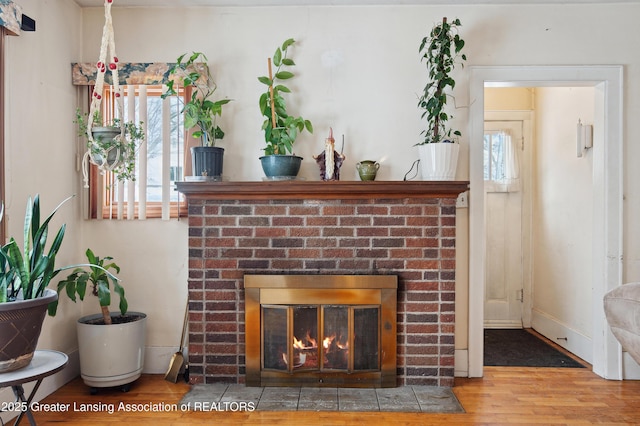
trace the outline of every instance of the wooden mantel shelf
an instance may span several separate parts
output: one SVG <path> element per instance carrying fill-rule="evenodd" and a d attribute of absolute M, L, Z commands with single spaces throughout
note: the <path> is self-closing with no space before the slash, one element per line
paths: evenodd
<path fill-rule="evenodd" d="M 279 199 L 283 200 L 326 199 L 368 199 L 411 198 L 454 198 L 469 188 L 469 181 L 318 181 L 290 180 L 286 181 L 190 181 L 176 182 L 177 190 L 185 195 L 188 199 L 241 200 L 266 200 Z"/>

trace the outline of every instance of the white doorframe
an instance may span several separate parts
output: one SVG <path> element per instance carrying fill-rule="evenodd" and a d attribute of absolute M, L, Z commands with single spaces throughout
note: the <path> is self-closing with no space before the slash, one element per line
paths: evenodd
<path fill-rule="evenodd" d="M 469 377 L 483 377 L 483 336 L 485 256 L 484 251 L 485 232 L 484 225 L 485 208 L 483 192 L 483 161 L 484 87 L 570 87 L 581 86 L 596 87 L 596 109 L 594 123 L 594 141 L 599 140 L 604 142 L 594 143 L 593 152 L 594 169 L 593 182 L 593 306 L 593 371 L 600 376 L 610 379 L 622 379 L 622 355 L 620 346 L 611 333 L 605 318 L 602 300 L 606 292 L 622 284 L 622 256 L 623 134 L 622 130 L 623 104 L 623 66 L 520 66 L 494 67 L 472 66 L 470 78 L 470 146 L 469 251 L 469 335 L 468 350 L 469 364 L 468 371 Z"/>

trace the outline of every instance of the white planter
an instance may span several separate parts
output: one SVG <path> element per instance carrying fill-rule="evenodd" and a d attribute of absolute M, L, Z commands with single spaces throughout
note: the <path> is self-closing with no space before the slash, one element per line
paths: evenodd
<path fill-rule="evenodd" d="M 459 151 L 460 147 L 458 143 L 431 143 L 418 146 L 422 176 L 423 180 L 438 180 L 440 181 L 455 180 Z"/>
<path fill-rule="evenodd" d="M 80 318 L 77 323 L 81 376 L 86 385 L 93 387 L 109 387 L 127 385 L 140 377 L 143 369 L 146 334 L 146 315 L 138 312 L 129 312 L 125 315 L 141 316 L 137 320 L 127 323 L 107 325 L 101 324 L 87 324 L 92 320 L 102 318 L 101 314 L 90 315 Z M 113 319 L 120 314 L 112 314 Z"/>

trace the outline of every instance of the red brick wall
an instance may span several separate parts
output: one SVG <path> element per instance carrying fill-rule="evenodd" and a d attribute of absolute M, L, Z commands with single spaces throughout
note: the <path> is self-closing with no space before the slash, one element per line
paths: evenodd
<path fill-rule="evenodd" d="M 392 274 L 399 276 L 398 302 L 398 385 L 415 385 L 453 386 L 454 365 L 455 245 L 455 199 L 410 199 L 285 201 L 223 201 L 190 199 L 189 207 L 189 364 L 192 383 L 244 382 L 244 274 L 268 273 L 279 274 Z"/>

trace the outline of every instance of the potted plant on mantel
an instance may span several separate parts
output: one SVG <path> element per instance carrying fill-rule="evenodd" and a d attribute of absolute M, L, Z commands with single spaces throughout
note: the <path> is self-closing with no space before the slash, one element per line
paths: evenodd
<path fill-rule="evenodd" d="M 465 61 L 467 56 L 461 53 L 465 43 L 458 33 L 458 29 L 461 25 L 460 20 L 456 19 L 450 24 L 445 16 L 441 22 L 435 25 L 427 36 L 423 38 L 419 50 L 422 55 L 421 60 L 426 61 L 429 79 L 418 102 L 418 107 L 423 110 L 422 119 L 426 116 L 427 126 L 423 132 L 424 140 L 418 144 L 423 180 L 454 180 L 455 176 L 459 151 L 459 145 L 454 138 L 461 136 L 461 132 L 446 127 L 447 121 L 453 117 L 445 111 L 448 94 L 448 90 L 452 90 L 455 86 L 455 81 L 450 75 L 453 71 L 458 60 Z"/>
<path fill-rule="evenodd" d="M 214 101 L 210 99 L 218 88 L 211 75 L 208 65 L 203 61 L 207 61 L 207 57 L 202 52 L 195 52 L 185 60 L 186 53 L 178 57 L 175 65 L 170 69 L 170 74 L 176 75 L 181 83 L 186 87 L 191 86 L 195 88 L 189 101 L 184 104 L 182 111 L 184 115 L 184 124 L 186 131 L 198 126 L 198 130 L 192 133 L 193 137 L 201 139 L 201 146 L 191 148 L 193 176 L 221 179 L 223 169 L 223 162 L 224 148 L 216 146 L 216 142 L 224 137 L 224 133 L 217 123 L 217 118 L 221 116 L 223 106 L 230 102 L 230 98 Z M 177 91 L 174 87 L 175 81 L 171 79 L 167 84 L 167 91 L 161 95 L 162 99 L 177 95 Z"/>
<path fill-rule="evenodd" d="M 87 284 L 91 284 L 90 293 L 97 297 L 102 313 L 85 316 L 77 320 L 77 329 L 81 375 L 84 382 L 91 387 L 91 393 L 96 394 L 97 388 L 121 386 L 123 391 L 128 391 L 132 382 L 139 378 L 143 371 L 146 333 L 146 317 L 144 313 L 128 311 L 128 303 L 125 296 L 125 291 L 118 279 L 110 270 L 120 273 L 120 267 L 112 261 L 112 257 L 101 258 L 95 255 L 91 249 L 87 249 L 88 268 L 77 268 L 65 279 L 58 283 L 57 294 L 65 293 L 75 303 L 78 297 L 83 301 L 87 291 Z M 110 312 L 111 296 L 110 282 L 113 286 L 113 290 L 119 297 L 119 314 Z M 55 315 L 57 307 L 57 300 L 49 305 L 49 315 Z"/>
<path fill-rule="evenodd" d="M 266 176 L 270 178 L 294 178 L 298 173 L 303 158 L 293 154 L 293 145 L 299 133 L 305 130 L 313 134 L 313 127 L 311 122 L 301 117 L 289 116 L 286 110 L 286 102 L 281 93 L 291 93 L 291 89 L 281 83 L 294 77 L 293 73 L 284 68 L 296 65 L 292 58 L 287 57 L 289 47 L 296 42 L 290 38 L 283 42 L 282 46 L 277 48 L 272 58 L 268 58 L 268 76 L 257 77 L 259 81 L 268 87 L 267 91 L 260 96 L 259 101 L 260 110 L 265 119 L 261 129 L 265 131 L 265 155 L 260 158 L 263 170 Z M 274 74 L 272 68 L 272 60 L 276 69 Z"/>
<path fill-rule="evenodd" d="M 135 180 L 135 172 L 136 152 L 145 138 L 143 123 L 123 122 L 116 117 L 111 123 L 104 124 L 100 113 L 95 111 L 91 121 L 77 109 L 75 122 L 78 126 L 78 135 L 87 138 L 87 154 L 91 162 L 103 170 L 112 172 L 117 180 L 121 181 L 130 180 Z"/>

